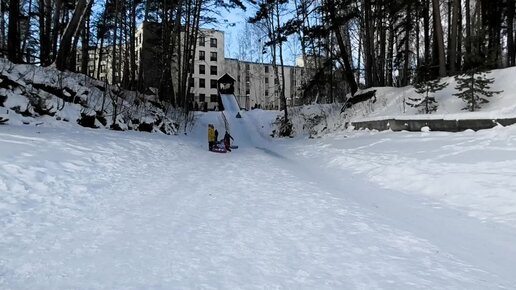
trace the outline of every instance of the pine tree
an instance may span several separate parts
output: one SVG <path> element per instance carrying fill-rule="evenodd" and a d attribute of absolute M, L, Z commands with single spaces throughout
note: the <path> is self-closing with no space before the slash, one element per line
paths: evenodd
<path fill-rule="evenodd" d="M 415 92 L 421 96 L 414 98 L 409 98 L 409 101 L 406 102 L 407 105 L 418 108 L 426 114 L 430 114 L 436 110 L 438 106 L 434 94 L 439 91 L 445 88 L 449 84 L 446 82 L 441 82 L 441 79 L 431 79 L 431 70 L 428 66 L 423 66 L 418 69 L 417 81 L 414 84 Z"/>
<path fill-rule="evenodd" d="M 458 75 L 454 78 L 457 82 L 456 89 L 460 92 L 453 95 L 460 97 L 467 103 L 466 109 L 472 112 L 476 109 L 480 109 L 482 104 L 489 102 L 486 98 L 492 97 L 493 95 L 501 93 L 502 91 L 490 91 L 490 85 L 494 82 L 494 78 L 487 78 L 487 72 L 480 72 L 472 70 L 462 75 Z"/>

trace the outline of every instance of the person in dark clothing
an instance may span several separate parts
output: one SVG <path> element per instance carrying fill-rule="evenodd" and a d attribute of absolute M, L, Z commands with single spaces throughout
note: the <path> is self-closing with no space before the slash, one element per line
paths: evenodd
<path fill-rule="evenodd" d="M 232 136 L 227 132 L 229 131 L 226 131 L 223 139 L 224 141 L 224 145 L 227 151 L 231 151 L 230 145 L 230 141 L 233 140 L 234 140 Z"/>
<path fill-rule="evenodd" d="M 216 128 L 214 132 L 215 136 L 215 143 L 217 144 L 219 142 L 218 137 L 218 132 Z"/>

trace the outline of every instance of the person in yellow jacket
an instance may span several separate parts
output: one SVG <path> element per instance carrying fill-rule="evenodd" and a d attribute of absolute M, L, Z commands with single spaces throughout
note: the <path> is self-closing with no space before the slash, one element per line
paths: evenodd
<path fill-rule="evenodd" d="M 209 124 L 208 127 L 208 140 L 209 150 L 211 151 L 216 142 L 215 131 L 214 126 L 211 124 Z"/>

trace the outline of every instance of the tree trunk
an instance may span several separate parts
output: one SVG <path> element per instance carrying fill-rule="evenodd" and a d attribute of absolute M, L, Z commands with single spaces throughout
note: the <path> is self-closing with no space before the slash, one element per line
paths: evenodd
<path fill-rule="evenodd" d="M 442 26 L 439 5 L 439 0 L 432 0 L 433 5 L 434 27 L 434 31 L 435 39 L 437 46 L 438 59 L 439 69 L 439 76 L 442 77 L 446 76 L 446 64 L 444 44 L 444 39 Z"/>
<path fill-rule="evenodd" d="M 457 27 L 458 31 L 457 36 L 457 54 L 456 65 L 456 69 L 457 73 L 462 71 L 462 66 L 463 46 L 462 48 L 463 40 L 463 32 L 462 34 L 463 28 L 463 18 L 462 7 L 461 5 L 458 11 L 458 22 Z"/>
<path fill-rule="evenodd" d="M 20 15 L 20 0 L 9 0 L 9 13 L 8 36 L 8 59 L 14 63 L 21 63 L 20 44 L 20 27 L 19 23 Z"/>
<path fill-rule="evenodd" d="M 394 31 L 394 15 L 390 15 L 392 16 L 389 19 L 389 39 L 388 43 L 387 62 L 387 75 L 386 73 L 387 81 L 387 85 L 390 86 L 394 86 L 393 77 L 393 73 L 394 67 L 393 69 L 394 49 L 394 44 L 395 40 Z"/>
<path fill-rule="evenodd" d="M 89 4 L 91 0 L 78 0 L 74 13 L 71 20 L 68 24 L 64 32 L 60 45 L 56 60 L 56 67 L 61 70 L 67 69 L 69 62 L 69 58 L 71 53 L 72 43 L 73 38 L 77 35 L 78 28 L 79 28 L 83 18 L 87 12 Z"/>
<path fill-rule="evenodd" d="M 470 0 L 465 0 L 465 15 L 466 27 L 465 50 L 467 56 L 471 53 L 471 17 Z"/>
<path fill-rule="evenodd" d="M 135 36 L 136 30 L 136 9 L 137 3 L 133 0 L 132 3 L 131 8 L 132 6 L 130 20 L 131 20 L 130 25 L 130 46 L 129 44 L 130 50 L 130 64 L 131 70 L 130 68 L 131 73 L 130 78 L 131 85 L 131 89 L 135 90 L 136 74 L 137 69 L 136 58 L 136 52 L 135 54 L 136 46 L 136 40 Z"/>
<path fill-rule="evenodd" d="M 281 82 L 280 95 L 280 110 L 284 110 L 284 120 L 287 125 L 289 121 L 288 118 L 288 114 L 286 98 L 285 93 L 285 75 L 284 64 L 283 55 L 282 42 L 280 39 L 279 44 L 279 55 L 282 74 Z M 277 1 L 276 3 L 276 16 L 277 28 L 281 27 L 279 3 Z M 278 40 L 280 37 L 280 32 L 277 32 Z M 330 86 L 330 90 L 332 89 Z"/>
<path fill-rule="evenodd" d="M 5 30 L 5 25 L 4 12 L 5 6 L 3 1 L 0 1 L 0 16 L 1 14 L 0 21 L 0 57 L 4 57 L 5 51 L 5 37 L 6 39 Z"/>
<path fill-rule="evenodd" d="M 420 13 L 420 9 L 416 9 L 419 7 L 416 7 L 415 12 L 415 33 L 416 41 L 415 39 L 416 63 L 416 67 L 420 67 L 421 65 L 420 45 L 420 29 L 421 31 L 420 24 L 420 20 L 419 20 L 421 16 Z"/>
<path fill-rule="evenodd" d="M 30 32 L 30 26 L 31 28 L 30 22 L 30 18 L 32 14 L 32 0 L 29 0 L 28 7 L 28 11 L 27 13 L 28 17 L 27 21 L 28 21 L 27 25 L 25 29 L 24 36 L 20 53 L 21 54 L 27 53 L 27 56 L 25 60 L 27 62 L 31 61 L 30 60 L 30 51 L 27 51 L 27 39 L 29 38 Z"/>
<path fill-rule="evenodd" d="M 111 84 L 115 84 L 119 82 L 117 77 L 118 71 L 117 52 L 117 46 L 119 26 L 119 13 L 118 0 L 113 0 L 115 1 L 114 22 L 113 41 L 111 55 L 112 53 L 111 66 Z"/>
<path fill-rule="evenodd" d="M 379 17 L 380 37 L 379 41 L 380 49 L 380 54 L 378 60 L 378 68 L 379 86 L 385 86 L 385 75 L 386 41 L 386 34 L 385 15 L 386 15 L 385 10 L 385 4 L 384 0 L 381 0 L 378 8 L 380 11 Z"/>
<path fill-rule="evenodd" d="M 508 66 L 514 66 L 515 64 L 515 60 L 516 54 L 515 49 L 514 28 L 515 6 L 515 0 L 507 0 L 507 51 L 508 49 L 507 58 L 507 62 Z"/>
<path fill-rule="evenodd" d="M 364 27 L 364 52 L 365 60 L 364 58 L 365 79 L 365 83 L 366 87 L 371 87 L 376 85 L 374 78 L 375 73 L 374 70 L 374 47 L 373 49 L 374 35 L 373 26 L 371 22 L 371 14 L 370 16 L 372 10 L 371 5 L 371 0 L 364 0 L 364 22 L 362 27 Z"/>
<path fill-rule="evenodd" d="M 351 95 L 353 95 L 358 91 L 358 86 L 353 74 L 352 66 L 349 60 L 349 55 L 342 36 L 338 25 L 336 19 L 336 14 L 334 9 L 329 9 L 329 17 L 332 24 L 333 22 L 332 28 L 335 34 L 340 51 L 342 62 L 343 60 L 344 66 L 346 79 L 351 90 Z M 330 0 L 328 4 L 330 7 L 334 7 L 335 3 L 331 0 Z"/>
<path fill-rule="evenodd" d="M 50 58 L 51 43 L 50 40 L 50 32 L 47 28 L 47 22 L 51 21 L 47 18 L 47 12 L 49 9 L 48 4 L 49 0 L 38 0 L 39 35 L 40 55 L 40 64 L 45 67 L 51 63 Z"/>
<path fill-rule="evenodd" d="M 451 50 L 452 48 L 450 44 L 451 44 L 452 30 L 453 23 L 452 22 L 452 6 L 454 1 L 457 1 L 455 0 L 447 0 L 447 22 L 446 20 L 447 26 L 447 31 L 445 35 L 447 36 L 447 44 L 448 46 L 446 51 L 447 57 L 447 66 L 448 70 L 450 66 L 450 62 Z"/>
<path fill-rule="evenodd" d="M 52 17 L 51 8 L 51 0 L 44 0 L 49 3 L 48 6 L 46 25 L 47 26 L 46 30 L 48 34 L 48 40 L 50 47 L 48 48 L 49 52 L 52 51 L 52 56 L 54 59 L 57 55 L 58 47 L 58 42 L 60 31 L 60 23 L 61 13 L 63 5 L 62 4 L 62 0 L 56 0 L 54 10 L 54 14 Z M 52 40 L 49 38 L 52 37 Z M 52 23 L 51 21 L 52 18 Z M 51 34 L 52 31 L 52 36 Z"/>
<path fill-rule="evenodd" d="M 410 45 L 410 33 L 412 24 L 411 15 L 411 4 L 412 3 L 408 2 L 406 8 L 405 32 L 406 33 L 405 37 L 404 62 L 403 71 L 402 86 L 407 86 L 409 83 L 409 67 Z"/>
<path fill-rule="evenodd" d="M 431 50 L 430 37 L 430 17 L 429 0 L 423 0 L 423 10 L 424 42 L 424 64 L 428 66 L 430 63 L 430 55 Z"/>
<path fill-rule="evenodd" d="M 80 72 L 87 75 L 88 74 L 89 54 L 89 40 L 88 38 L 89 32 L 88 28 L 84 22 L 83 27 L 81 34 L 81 41 L 82 39 L 81 48 L 81 67 Z"/>
<path fill-rule="evenodd" d="M 451 37 L 449 45 L 449 58 L 450 72 L 449 70 L 450 75 L 454 75 L 456 71 L 457 51 L 458 26 L 459 25 L 458 20 L 459 15 L 459 11 L 461 8 L 460 4 L 460 0 L 452 0 L 454 1 L 453 6 L 452 20 L 451 27 Z"/>

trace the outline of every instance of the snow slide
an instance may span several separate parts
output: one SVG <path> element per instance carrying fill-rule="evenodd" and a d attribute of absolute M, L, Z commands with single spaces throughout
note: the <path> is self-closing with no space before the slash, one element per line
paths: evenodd
<path fill-rule="evenodd" d="M 263 150 L 272 146 L 268 136 L 260 133 L 259 126 L 257 121 L 252 114 L 247 114 L 239 109 L 238 105 L 233 95 L 230 95 L 222 99 L 225 100 L 224 106 L 226 110 L 221 113 L 222 122 L 224 123 L 225 127 L 235 139 L 235 145 Z M 225 106 L 227 102 L 228 106 Z"/>
<path fill-rule="evenodd" d="M 240 112 L 240 107 L 234 95 L 232 94 L 221 94 L 221 98 L 224 108 L 225 111 L 227 112 L 236 113 Z"/>

